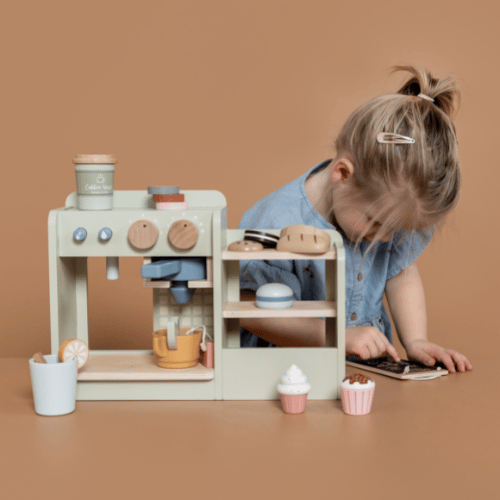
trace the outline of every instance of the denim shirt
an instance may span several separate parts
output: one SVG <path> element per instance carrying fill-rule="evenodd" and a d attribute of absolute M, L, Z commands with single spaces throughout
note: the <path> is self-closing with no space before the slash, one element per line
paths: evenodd
<path fill-rule="evenodd" d="M 377 242 L 368 254 L 364 255 L 371 242 L 362 242 L 358 247 L 345 236 L 341 230 L 325 220 L 312 205 L 306 194 L 305 181 L 312 174 L 326 167 L 332 160 L 326 160 L 311 169 L 300 177 L 262 199 L 245 213 L 239 225 L 239 229 L 281 229 L 292 224 L 304 224 L 323 229 L 335 229 L 342 235 L 345 247 L 346 327 L 359 326 L 375 326 L 392 342 L 390 319 L 383 303 L 383 298 L 386 282 L 414 262 L 424 250 L 430 239 L 414 231 L 408 233 L 396 232 L 389 242 Z M 240 288 L 255 290 L 265 283 L 276 282 L 286 284 L 293 290 L 295 300 L 324 300 L 325 279 L 324 274 L 325 264 L 323 260 L 272 261 L 240 261 Z M 269 347 L 273 345 L 242 328 L 240 338 L 240 347 Z"/>

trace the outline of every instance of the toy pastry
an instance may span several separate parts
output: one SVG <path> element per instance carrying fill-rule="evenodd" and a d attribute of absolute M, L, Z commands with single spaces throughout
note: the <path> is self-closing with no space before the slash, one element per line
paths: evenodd
<path fill-rule="evenodd" d="M 321 254 L 329 250 L 331 243 L 331 238 L 326 232 L 312 226 L 304 225 L 292 225 L 286 227 L 281 231 L 280 236 L 276 249 L 280 251 L 300 253 Z"/>
<path fill-rule="evenodd" d="M 89 349 L 87 345 L 83 340 L 77 339 L 69 339 L 62 343 L 58 351 L 58 358 L 60 362 L 64 362 L 68 361 L 74 357 L 76 357 L 78 362 L 78 369 L 82 368 L 86 363 L 88 359 L 89 355 Z"/>
<path fill-rule="evenodd" d="M 304 413 L 308 394 L 311 387 L 307 380 L 306 376 L 302 372 L 296 365 L 292 365 L 281 379 L 281 384 L 277 385 L 277 389 L 280 394 L 283 410 L 285 413 L 292 414 Z"/>
<path fill-rule="evenodd" d="M 256 305 L 261 308 L 268 309 L 285 309 L 291 307 L 293 304 L 293 291 L 289 286 L 278 283 L 269 283 L 260 286 L 257 290 L 256 295 Z"/>
<path fill-rule="evenodd" d="M 179 194 L 179 186 L 151 186 L 149 187 L 148 188 L 148 194 L 157 195 L 168 195 Z"/>
<path fill-rule="evenodd" d="M 232 243 L 228 246 L 228 251 L 241 252 L 253 252 L 262 251 L 265 247 L 260 243 L 255 241 L 245 240 L 239 240 L 241 241 L 236 241 Z"/>
<path fill-rule="evenodd" d="M 244 239 L 246 240 L 255 241 L 260 243 L 266 248 L 275 248 L 279 240 L 279 237 L 272 234 L 267 233 L 255 230 L 246 230 L 244 234 Z"/>
<path fill-rule="evenodd" d="M 340 387 L 343 411 L 347 414 L 352 415 L 364 415 L 369 413 L 371 409 L 374 394 L 375 384 L 373 380 L 361 374 L 356 374 L 345 377 Z"/>

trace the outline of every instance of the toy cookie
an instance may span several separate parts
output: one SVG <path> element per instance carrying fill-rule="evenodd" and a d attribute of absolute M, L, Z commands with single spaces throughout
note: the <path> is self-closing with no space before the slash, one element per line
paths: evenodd
<path fill-rule="evenodd" d="M 256 295 L 256 306 L 265 309 L 284 309 L 292 307 L 293 303 L 293 291 L 289 286 L 279 283 L 269 283 L 260 286 L 257 290 Z"/>
<path fill-rule="evenodd" d="M 292 225 L 286 227 L 281 231 L 280 236 L 276 249 L 280 251 L 300 253 L 321 254 L 329 250 L 331 243 L 331 238 L 326 232 L 312 226 L 304 225 Z"/>
<path fill-rule="evenodd" d="M 244 234 L 244 240 L 255 241 L 260 243 L 266 248 L 275 248 L 279 240 L 279 237 L 272 234 L 267 233 L 255 230 L 246 230 Z"/>
<path fill-rule="evenodd" d="M 149 187 L 148 188 L 148 194 L 157 195 L 170 195 L 179 194 L 179 186 L 151 186 Z"/>
<path fill-rule="evenodd" d="M 153 201 L 156 203 L 180 203 L 185 201 L 185 195 L 183 194 L 155 194 L 157 195 L 153 195 Z"/>
<path fill-rule="evenodd" d="M 76 356 L 78 363 L 78 369 L 82 368 L 86 363 L 88 359 L 89 355 L 89 349 L 87 345 L 83 340 L 77 339 L 68 339 L 60 345 L 58 352 L 58 358 L 60 362 L 66 362 Z"/>
<path fill-rule="evenodd" d="M 255 241 L 239 240 L 241 241 L 236 241 L 232 243 L 228 246 L 228 251 L 241 252 L 253 252 L 262 251 L 264 247 L 261 243 Z"/>

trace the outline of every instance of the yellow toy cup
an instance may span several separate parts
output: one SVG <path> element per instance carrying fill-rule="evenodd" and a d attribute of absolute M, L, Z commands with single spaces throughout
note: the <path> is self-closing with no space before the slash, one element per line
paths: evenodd
<path fill-rule="evenodd" d="M 199 328 L 195 329 L 181 328 L 179 333 L 175 337 L 175 341 L 172 340 L 172 331 L 170 337 L 170 343 L 169 340 L 168 329 L 157 330 L 153 332 L 153 347 L 155 363 L 158 367 L 165 368 L 175 369 L 192 367 L 197 365 L 200 355 L 200 345 L 202 338 L 202 330 Z"/>

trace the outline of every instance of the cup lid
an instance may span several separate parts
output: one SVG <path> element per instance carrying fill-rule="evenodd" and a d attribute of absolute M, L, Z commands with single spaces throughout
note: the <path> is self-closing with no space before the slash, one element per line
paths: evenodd
<path fill-rule="evenodd" d="M 114 155 L 108 154 L 77 154 L 73 161 L 76 164 L 116 164 L 116 159 Z"/>

